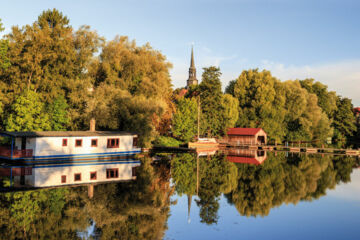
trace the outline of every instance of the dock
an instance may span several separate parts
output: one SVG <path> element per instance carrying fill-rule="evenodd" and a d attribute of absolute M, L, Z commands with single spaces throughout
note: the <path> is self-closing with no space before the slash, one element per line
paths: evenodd
<path fill-rule="evenodd" d="M 254 150 L 276 151 L 289 152 L 299 153 L 301 152 L 305 153 L 318 154 L 326 154 L 339 155 L 356 156 L 360 156 L 360 150 L 358 149 L 348 149 L 330 148 L 326 148 L 320 147 L 322 148 L 312 147 L 295 146 L 273 145 L 253 145 L 237 144 L 225 143 L 221 143 L 221 147 L 224 148 L 240 148 Z"/>

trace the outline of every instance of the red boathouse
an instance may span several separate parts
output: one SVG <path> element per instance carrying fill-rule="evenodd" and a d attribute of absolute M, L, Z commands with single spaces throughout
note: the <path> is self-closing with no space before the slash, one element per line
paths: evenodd
<path fill-rule="evenodd" d="M 228 142 L 231 143 L 239 145 L 263 145 L 267 143 L 267 135 L 265 131 L 261 128 L 230 128 L 227 133 L 228 137 Z"/>

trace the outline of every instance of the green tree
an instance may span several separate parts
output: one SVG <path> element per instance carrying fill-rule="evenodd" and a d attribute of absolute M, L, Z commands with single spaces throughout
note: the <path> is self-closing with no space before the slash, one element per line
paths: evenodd
<path fill-rule="evenodd" d="M 353 105 L 350 99 L 346 98 L 338 97 L 337 102 L 336 100 L 337 109 L 334 114 L 332 125 L 336 131 L 340 133 L 340 136 L 344 136 L 345 137 L 347 142 L 349 143 L 349 142 L 356 132 L 357 128 L 356 127 L 356 119 L 353 112 Z M 335 137 L 335 142 L 340 141 L 342 140 L 340 139 L 336 139 Z"/>
<path fill-rule="evenodd" d="M 12 65 L 0 72 L 0 84 L 5 97 L 3 102 L 7 110 L 15 98 L 25 90 L 31 89 L 39 93 L 41 99 L 45 104 L 50 104 L 59 96 L 64 96 L 70 106 L 69 115 L 72 121 L 72 129 L 80 129 L 84 128 L 84 121 L 87 120 L 85 114 L 89 95 L 88 90 L 93 86 L 94 78 L 91 74 L 94 53 L 97 52 L 102 42 L 101 38 L 87 26 L 81 26 L 76 32 L 69 24 L 69 19 L 56 9 L 44 11 L 33 24 L 21 27 L 15 26 L 12 30 L 5 38 L 8 42 L 8 57 Z"/>
<path fill-rule="evenodd" d="M 283 125 L 285 114 L 284 106 L 285 104 L 285 98 L 280 81 L 273 77 L 269 71 L 264 70 L 260 73 L 257 68 L 253 70 L 243 71 L 236 81 L 234 88 L 234 95 L 239 101 L 239 118 L 237 126 L 242 127 L 261 127 L 266 131 L 270 139 L 281 140 L 285 134 L 285 129 Z"/>
<path fill-rule="evenodd" d="M 179 100 L 176 111 L 173 117 L 173 129 L 172 129 L 174 136 L 186 142 L 190 141 L 196 134 L 197 132 L 197 104 L 195 99 L 188 99 L 184 98 Z"/>
<path fill-rule="evenodd" d="M 202 81 L 199 87 L 201 94 L 201 130 L 202 134 L 207 134 L 210 136 L 218 136 L 222 134 L 223 126 L 223 109 L 221 104 L 222 100 L 222 96 L 221 83 L 220 79 L 221 73 L 219 67 L 212 66 L 205 69 L 202 75 Z"/>
<path fill-rule="evenodd" d="M 229 94 L 223 94 L 221 103 L 223 110 L 223 128 L 222 132 L 226 134 L 227 129 L 235 126 L 236 123 L 239 117 L 239 104 L 238 99 Z"/>
<path fill-rule="evenodd" d="M 61 95 L 55 99 L 47 108 L 47 111 L 49 115 L 50 120 L 51 128 L 54 131 L 62 131 L 66 130 L 69 123 L 68 109 L 68 105 L 65 98 Z"/>
<path fill-rule="evenodd" d="M 302 87 L 306 89 L 309 93 L 313 93 L 317 95 L 318 99 L 318 104 L 327 115 L 329 119 L 332 119 L 335 111 L 336 111 L 337 107 L 336 103 L 337 97 L 335 92 L 331 91 L 330 92 L 327 90 L 327 86 L 319 82 L 314 82 L 314 79 L 307 79 L 299 81 Z"/>
<path fill-rule="evenodd" d="M 7 131 L 31 131 L 50 130 L 51 127 L 48 114 L 44 111 L 44 105 L 40 99 L 39 94 L 31 90 L 25 90 L 21 95 L 17 97 L 14 103 L 11 107 L 11 112 L 7 119 L 6 118 L 5 127 Z"/>
<path fill-rule="evenodd" d="M 10 61 L 8 57 L 7 58 L 8 45 L 8 41 L 4 39 L 0 39 L 0 70 L 3 70 L 10 66 Z M 0 34 L 4 29 L 0 18 Z"/>

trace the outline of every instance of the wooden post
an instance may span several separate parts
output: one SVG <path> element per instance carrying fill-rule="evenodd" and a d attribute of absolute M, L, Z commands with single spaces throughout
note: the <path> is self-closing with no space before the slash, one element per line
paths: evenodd
<path fill-rule="evenodd" d="M 94 194 L 94 186 L 95 185 L 92 184 L 88 185 L 88 195 L 89 199 L 92 199 Z"/>
<path fill-rule="evenodd" d="M 96 131 L 96 122 L 95 118 L 91 118 L 90 123 L 90 129 L 88 130 L 92 131 Z"/>

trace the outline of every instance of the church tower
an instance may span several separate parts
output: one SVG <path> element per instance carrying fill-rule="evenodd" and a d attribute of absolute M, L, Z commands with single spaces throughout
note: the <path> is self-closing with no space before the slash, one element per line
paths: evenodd
<path fill-rule="evenodd" d="M 198 80 L 196 78 L 196 70 L 194 62 L 194 58 L 193 49 L 192 47 L 191 56 L 191 61 L 189 71 L 189 77 L 187 81 L 187 84 L 186 89 L 187 89 L 192 85 L 198 85 Z"/>

